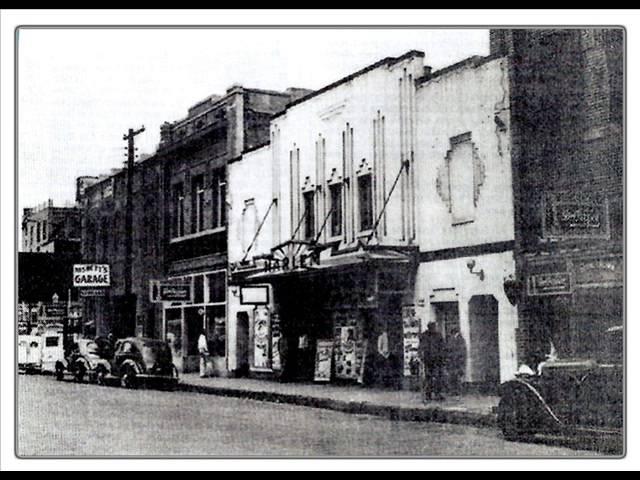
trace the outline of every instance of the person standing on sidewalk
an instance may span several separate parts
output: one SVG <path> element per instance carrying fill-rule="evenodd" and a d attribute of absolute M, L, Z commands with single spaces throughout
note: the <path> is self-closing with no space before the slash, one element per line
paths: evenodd
<path fill-rule="evenodd" d="M 424 391 L 424 402 L 429 401 L 434 399 L 439 400 L 445 399 L 442 394 L 443 382 L 443 368 L 445 353 L 445 346 L 443 338 L 437 330 L 436 322 L 432 322 L 427 325 L 427 330 L 420 335 L 419 340 L 419 352 L 423 367 L 424 377 L 423 381 Z"/>
<path fill-rule="evenodd" d="M 452 395 L 461 396 L 461 380 L 465 372 L 467 351 L 465 342 L 458 328 L 453 328 L 446 342 L 446 350 L 447 358 L 446 367 L 449 383 L 449 390 Z"/>
<path fill-rule="evenodd" d="M 203 330 L 200 335 L 198 339 L 198 349 L 200 357 L 200 373 L 199 371 L 200 378 L 205 378 L 207 371 L 207 361 L 209 357 L 208 343 L 205 330 Z"/>

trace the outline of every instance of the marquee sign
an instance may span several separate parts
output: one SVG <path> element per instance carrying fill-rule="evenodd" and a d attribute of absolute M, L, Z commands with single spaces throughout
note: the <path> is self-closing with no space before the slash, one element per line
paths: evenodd
<path fill-rule="evenodd" d="M 110 287 L 110 266 L 107 264 L 73 264 L 73 287 Z"/>

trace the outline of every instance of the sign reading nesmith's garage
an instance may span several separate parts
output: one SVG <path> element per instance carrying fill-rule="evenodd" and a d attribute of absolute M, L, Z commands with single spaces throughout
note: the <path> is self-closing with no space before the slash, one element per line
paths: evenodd
<path fill-rule="evenodd" d="M 107 264 L 74 264 L 73 269 L 73 287 L 110 287 L 110 266 Z"/>

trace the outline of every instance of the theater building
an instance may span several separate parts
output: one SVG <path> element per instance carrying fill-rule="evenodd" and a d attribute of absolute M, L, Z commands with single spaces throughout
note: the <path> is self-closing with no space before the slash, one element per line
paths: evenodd
<path fill-rule="evenodd" d="M 397 58 L 386 58 L 294 102 L 272 119 L 270 143 L 229 164 L 230 217 L 229 234 L 229 369 L 238 374 L 285 377 L 294 381 L 331 381 L 401 388 L 417 385 L 417 336 L 431 320 L 437 322 L 446 336 L 454 327 L 460 329 L 470 349 L 466 382 L 490 388 L 516 371 L 515 331 L 517 327 L 517 312 L 504 293 L 504 279 L 514 274 L 513 243 L 514 238 L 509 133 L 509 92 L 506 60 L 496 57 L 474 57 L 436 72 L 424 66 L 424 53 L 413 50 Z M 250 177 L 251 188 L 241 188 Z"/>
<path fill-rule="evenodd" d="M 513 288 L 519 303 L 520 326 L 518 340 L 522 361 L 530 353 L 544 355 L 550 352 L 552 345 L 560 357 L 595 358 L 605 349 L 606 330 L 623 324 L 624 292 L 623 279 L 624 198 L 623 73 L 624 31 L 620 28 L 491 30 L 491 52 L 508 56 L 512 119 L 512 145 L 515 216 L 517 278 Z"/>

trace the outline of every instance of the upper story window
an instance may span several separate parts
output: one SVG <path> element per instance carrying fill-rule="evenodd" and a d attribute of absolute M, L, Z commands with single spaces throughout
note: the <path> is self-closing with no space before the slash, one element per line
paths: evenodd
<path fill-rule="evenodd" d="M 41 240 L 41 222 L 37 222 L 36 228 L 37 234 L 37 242 L 40 242 Z"/>
<path fill-rule="evenodd" d="M 174 186 L 174 236 L 179 237 L 184 236 L 184 192 L 183 185 L 184 184 L 180 183 Z"/>
<path fill-rule="evenodd" d="M 315 220 L 314 197 L 314 191 L 310 191 L 303 194 L 304 209 L 305 215 L 305 239 L 309 240 L 315 238 Z"/>
<path fill-rule="evenodd" d="M 212 192 L 212 227 L 215 228 L 221 227 L 226 225 L 226 214 L 227 216 L 226 207 L 226 177 L 224 167 L 213 171 Z"/>
<path fill-rule="evenodd" d="M 47 239 L 47 221 L 43 221 L 42 230 L 42 239 L 45 240 Z"/>
<path fill-rule="evenodd" d="M 358 176 L 358 192 L 360 231 L 370 230 L 373 226 L 372 179 L 371 174 Z"/>
<path fill-rule="evenodd" d="M 338 183 L 329 186 L 331 208 L 331 237 L 342 236 L 343 211 L 342 199 L 342 184 Z"/>
<path fill-rule="evenodd" d="M 34 225 L 31 225 L 29 231 L 29 242 L 31 246 L 32 244 L 33 246 L 35 237 L 34 236 Z"/>
<path fill-rule="evenodd" d="M 198 175 L 192 179 L 192 205 L 191 203 L 192 211 L 192 234 L 204 230 L 204 180 L 202 175 Z"/>

